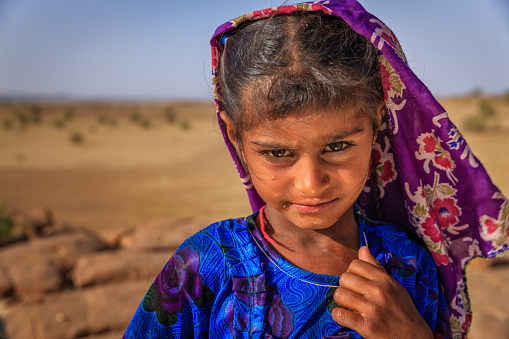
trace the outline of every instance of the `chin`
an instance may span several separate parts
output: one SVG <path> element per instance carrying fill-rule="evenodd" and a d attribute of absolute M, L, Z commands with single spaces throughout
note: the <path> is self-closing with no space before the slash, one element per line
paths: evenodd
<path fill-rule="evenodd" d="M 323 216 L 317 215 L 313 216 L 307 215 L 300 215 L 292 221 L 293 218 L 288 219 L 298 227 L 304 229 L 316 229 L 314 230 L 322 229 L 326 229 L 334 225 L 342 216 L 333 217 L 322 215 Z"/>

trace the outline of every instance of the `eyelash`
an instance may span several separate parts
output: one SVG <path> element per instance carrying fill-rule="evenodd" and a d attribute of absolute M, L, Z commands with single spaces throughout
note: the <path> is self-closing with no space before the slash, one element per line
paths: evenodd
<path fill-rule="evenodd" d="M 324 148 L 324 152 L 340 152 L 345 150 L 349 148 L 352 144 L 342 141 L 340 142 L 336 142 L 329 144 Z M 340 149 L 333 149 L 332 145 L 336 146 L 341 145 Z M 327 148 L 331 149 L 328 151 L 326 151 Z"/>
<path fill-rule="evenodd" d="M 347 142 L 342 141 L 340 142 L 336 142 L 329 144 L 324 148 L 323 153 L 338 153 L 343 152 L 353 145 L 352 144 Z M 272 150 L 267 150 L 262 152 L 262 154 L 271 159 L 275 159 L 287 157 L 291 155 L 291 151 L 284 149 L 276 149 Z M 334 149 L 338 147 L 336 146 L 340 146 L 340 148 L 338 149 Z M 275 155 L 275 153 L 281 154 L 279 155 Z"/>

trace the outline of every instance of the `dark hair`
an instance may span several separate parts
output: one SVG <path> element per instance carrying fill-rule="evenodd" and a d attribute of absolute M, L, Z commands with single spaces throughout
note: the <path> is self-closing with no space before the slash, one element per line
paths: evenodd
<path fill-rule="evenodd" d="M 219 85 L 224 109 L 235 125 L 235 136 L 237 143 L 242 144 L 241 136 L 243 131 L 263 119 L 273 120 L 308 109 L 340 109 L 351 104 L 358 114 L 367 114 L 371 119 L 374 134 L 378 126 L 377 108 L 383 97 L 383 93 L 378 63 L 378 53 L 369 40 L 354 31 L 340 18 L 327 15 L 321 12 L 297 12 L 292 14 L 276 15 L 270 18 L 247 22 L 231 32 L 222 49 L 219 67 Z"/>

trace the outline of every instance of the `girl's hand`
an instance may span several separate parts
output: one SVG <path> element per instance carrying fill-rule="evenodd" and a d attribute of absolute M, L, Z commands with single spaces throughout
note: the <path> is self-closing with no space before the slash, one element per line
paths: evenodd
<path fill-rule="evenodd" d="M 372 256 L 367 247 L 363 246 L 359 250 L 358 254 L 359 258 L 352 261 L 347 270 L 339 279 L 339 285 L 334 294 L 334 299 L 339 306 L 332 311 L 333 319 L 341 325 L 354 330 L 366 338 L 433 338 L 433 333 L 427 324 L 418 312 L 405 288 L 386 272 L 379 262 Z"/>

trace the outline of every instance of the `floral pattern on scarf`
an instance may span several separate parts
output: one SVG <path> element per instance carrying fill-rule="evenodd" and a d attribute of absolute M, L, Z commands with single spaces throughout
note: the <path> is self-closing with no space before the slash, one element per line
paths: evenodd
<path fill-rule="evenodd" d="M 509 245 L 509 202 L 493 184 L 482 166 L 472 153 L 468 145 L 445 111 L 422 82 L 417 77 L 408 66 L 402 48 L 393 32 L 381 21 L 368 12 L 355 0 L 331 0 L 310 2 L 297 5 L 275 7 L 245 15 L 222 25 L 217 29 L 211 41 L 214 89 L 218 119 L 226 142 L 246 189 L 253 210 L 258 210 L 264 203 L 257 193 L 226 135 L 226 131 L 218 115 L 222 111 L 221 90 L 217 81 L 219 53 L 218 48 L 218 37 L 247 20 L 255 20 L 273 15 L 298 11 L 321 11 L 327 14 L 340 17 L 356 31 L 371 41 L 380 52 L 379 61 L 388 116 L 388 120 L 379 131 L 375 148 L 376 172 L 379 188 L 380 208 L 371 200 L 369 184 L 358 199 L 360 209 L 373 219 L 380 213 L 383 220 L 401 225 L 417 235 L 425 242 L 436 261 L 448 304 L 450 319 L 448 338 L 465 338 L 471 322 L 471 309 L 464 277 L 466 265 L 475 257 L 494 257 L 505 252 Z"/>

